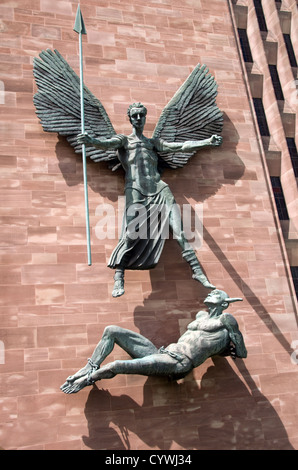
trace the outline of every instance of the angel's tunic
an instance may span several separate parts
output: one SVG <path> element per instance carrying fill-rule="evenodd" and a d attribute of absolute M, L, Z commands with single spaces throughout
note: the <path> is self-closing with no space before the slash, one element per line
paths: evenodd
<path fill-rule="evenodd" d="M 109 260 L 108 266 L 113 269 L 120 267 L 127 269 L 151 269 L 158 263 L 165 241 L 168 236 L 169 222 L 169 216 L 172 206 L 176 202 L 167 184 L 161 180 L 158 168 L 158 158 L 157 151 L 167 151 L 166 143 L 159 139 L 149 139 L 144 136 L 140 139 L 133 135 L 129 136 L 117 135 L 117 138 L 121 139 L 121 146 L 118 150 L 118 157 L 125 171 L 125 209 L 120 239 Z"/>

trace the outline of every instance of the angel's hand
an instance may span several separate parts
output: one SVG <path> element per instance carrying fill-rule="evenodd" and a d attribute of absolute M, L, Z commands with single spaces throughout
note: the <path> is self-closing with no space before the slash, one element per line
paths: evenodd
<path fill-rule="evenodd" d="M 219 146 L 221 145 L 223 140 L 221 136 L 216 135 L 212 135 L 210 138 L 210 145 L 213 146 Z"/>
<path fill-rule="evenodd" d="M 82 134 L 79 134 L 77 137 L 77 141 L 79 144 L 92 145 L 93 143 L 93 139 L 86 133 Z"/>

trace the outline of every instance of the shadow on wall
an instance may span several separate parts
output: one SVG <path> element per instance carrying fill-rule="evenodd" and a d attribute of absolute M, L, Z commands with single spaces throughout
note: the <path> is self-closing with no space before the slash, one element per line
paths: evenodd
<path fill-rule="evenodd" d="M 83 436 L 83 441 L 86 447 L 96 450 L 127 450 L 148 449 L 173 450 L 177 449 L 196 450 L 294 450 L 279 416 L 269 402 L 259 391 L 242 360 L 236 360 L 241 371 L 244 381 L 239 378 L 226 359 L 215 357 L 213 361 L 214 365 L 208 368 L 199 385 L 194 379 L 192 373 L 184 379 L 183 383 L 171 382 L 150 376 L 144 385 L 142 406 L 126 395 L 114 396 L 107 390 L 99 390 L 95 385 L 89 394 L 85 407 L 85 414 L 88 422 L 89 436 Z"/>

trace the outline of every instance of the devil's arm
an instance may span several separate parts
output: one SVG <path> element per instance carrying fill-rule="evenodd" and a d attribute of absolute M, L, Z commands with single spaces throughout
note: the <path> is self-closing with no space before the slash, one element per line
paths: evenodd
<path fill-rule="evenodd" d="M 245 346 L 243 337 L 241 332 L 240 332 L 238 324 L 236 320 L 231 314 L 225 313 L 220 316 L 221 323 L 223 324 L 228 331 L 230 338 L 236 349 L 236 356 L 240 358 L 246 358 L 247 356 L 247 351 Z"/>

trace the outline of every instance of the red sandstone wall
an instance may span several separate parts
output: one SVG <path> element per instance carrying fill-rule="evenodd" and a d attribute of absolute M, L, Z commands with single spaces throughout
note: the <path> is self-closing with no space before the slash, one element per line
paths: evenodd
<path fill-rule="evenodd" d="M 105 266 L 116 240 L 98 240 L 95 234 L 97 206 L 104 202 L 116 205 L 123 190 L 122 174 L 112 174 L 104 165 L 88 164 L 89 193 L 93 264 L 88 268 L 85 243 L 84 204 L 81 160 L 57 134 L 44 133 L 36 116 L 32 100 L 36 88 L 32 76 L 32 62 L 42 49 L 55 48 L 78 70 L 78 36 L 72 31 L 78 2 L 45 0 L 7 0 L 0 4 L 1 58 L 1 77 L 5 92 L 1 105 L 1 158 L 0 339 L 5 347 L 5 363 L 0 365 L 0 446 L 9 449 L 298 449 L 297 365 L 291 361 L 293 341 L 298 340 L 295 306 L 287 276 L 283 247 L 259 147 L 241 70 L 228 2 L 224 0 L 80 1 L 88 34 L 84 41 L 86 84 L 103 103 L 118 132 L 130 132 L 125 110 L 132 101 L 143 101 L 149 110 L 146 133 L 150 135 L 164 106 L 197 63 L 206 63 L 219 84 L 218 104 L 225 116 L 223 148 L 201 152 L 185 169 L 165 173 L 164 178 L 170 185 L 179 203 L 202 203 L 204 210 L 204 241 L 198 255 L 210 280 L 233 296 L 243 296 L 245 302 L 232 305 L 229 310 L 238 319 L 248 350 L 246 361 L 221 358 L 211 359 L 179 383 L 170 383 L 162 379 L 120 375 L 69 397 L 58 390 L 65 378 L 83 365 L 92 352 L 105 326 L 114 323 L 143 333 L 159 346 L 175 341 L 202 305 L 206 290 L 193 281 L 174 240 L 168 241 L 158 267 L 151 272 L 127 272 L 126 295 L 119 299 L 111 298 L 113 272 Z M 112 358 L 122 358 L 126 355 L 115 347 Z"/>

